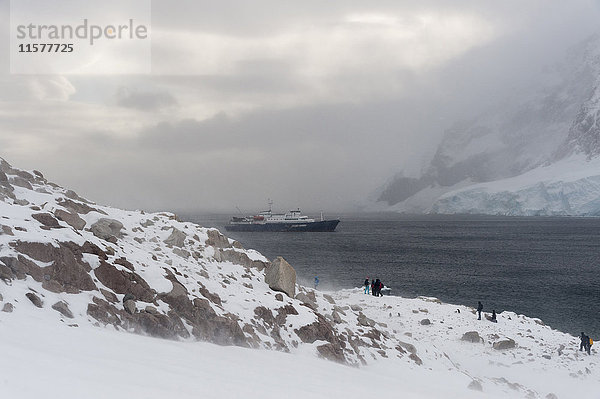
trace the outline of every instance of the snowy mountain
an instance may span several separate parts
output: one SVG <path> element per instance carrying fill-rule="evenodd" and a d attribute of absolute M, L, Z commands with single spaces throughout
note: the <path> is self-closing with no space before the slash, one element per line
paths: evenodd
<path fill-rule="evenodd" d="M 458 124 L 448 130 L 428 168 L 420 177 L 397 176 L 381 192 L 378 201 L 393 210 L 404 212 L 470 213 L 524 215 L 538 214 L 553 215 L 595 215 L 600 213 L 600 207 L 593 206 L 600 193 L 593 182 L 598 179 L 600 173 L 592 159 L 600 155 L 600 127 L 597 122 L 600 117 L 600 36 L 595 36 L 569 51 L 564 62 L 540 78 L 541 86 L 531 95 L 515 95 L 517 99 L 500 105 L 471 121 Z M 579 159 L 577 171 L 582 180 L 576 182 L 572 180 L 572 171 L 563 167 L 573 166 L 574 159 Z M 583 191 L 588 199 L 586 204 L 580 204 Z M 511 180 L 525 174 L 522 179 Z M 513 187 L 512 181 L 521 185 Z"/>
<path fill-rule="evenodd" d="M 363 397 L 375 384 L 381 391 L 413 398 L 468 397 L 594 398 L 600 379 L 595 347 L 590 356 L 578 351 L 578 339 L 544 325 L 540 320 L 508 312 L 499 313 L 497 323 L 476 319 L 473 308 L 440 303 L 436 298 L 372 297 L 357 289 L 326 293 L 297 285 L 295 271 L 282 257 L 271 261 L 217 231 L 179 220 L 174 214 L 127 211 L 99 205 L 46 180 L 41 172 L 16 169 L 0 158 L 0 350 L 3 354 L 0 370 L 2 395 L 23 398 L 84 397 L 88 398 L 163 397 L 167 393 L 181 398 L 196 397 Z"/>

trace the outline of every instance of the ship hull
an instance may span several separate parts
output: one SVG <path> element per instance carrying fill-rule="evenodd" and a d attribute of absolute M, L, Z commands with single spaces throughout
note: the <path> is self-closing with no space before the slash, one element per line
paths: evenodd
<path fill-rule="evenodd" d="M 230 224 L 225 226 L 226 231 L 232 231 L 253 232 L 257 231 L 266 232 L 334 232 L 340 220 L 326 220 L 324 221 L 319 221 L 303 223 L 265 223 L 261 224 L 257 223 L 249 224 Z"/>

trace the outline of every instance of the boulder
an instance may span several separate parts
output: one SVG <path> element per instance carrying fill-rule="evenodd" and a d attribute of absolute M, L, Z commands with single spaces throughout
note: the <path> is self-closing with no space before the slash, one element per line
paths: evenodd
<path fill-rule="evenodd" d="M 41 299 L 35 294 L 31 292 L 28 292 L 27 294 L 26 292 L 26 296 L 36 307 L 41 308 L 43 307 L 43 303 Z"/>
<path fill-rule="evenodd" d="M 165 240 L 164 241 L 165 244 L 172 246 L 178 247 L 180 248 L 184 246 L 186 235 L 185 233 L 173 227 L 172 232 L 169 237 Z"/>
<path fill-rule="evenodd" d="M 13 307 L 12 303 L 5 303 L 2 309 L 2 312 L 10 313 L 13 312 L 14 306 Z"/>
<path fill-rule="evenodd" d="M 37 214 L 32 214 L 32 217 L 44 226 L 51 228 L 57 228 L 61 227 L 58 222 L 51 214 L 47 213 L 35 213 Z"/>
<path fill-rule="evenodd" d="M 290 264 L 281 257 L 278 257 L 267 266 L 265 281 L 272 290 L 283 292 L 293 299 L 295 297 L 296 281 L 296 272 Z"/>
<path fill-rule="evenodd" d="M 359 314 L 357 318 L 359 325 L 367 327 L 374 327 L 376 323 L 375 322 L 375 321 L 369 318 L 361 312 Z"/>
<path fill-rule="evenodd" d="M 422 361 L 416 354 L 412 353 L 409 356 L 410 359 L 414 361 L 417 365 L 422 365 Z"/>
<path fill-rule="evenodd" d="M 516 344 L 514 340 L 509 338 L 508 339 L 502 340 L 494 343 L 493 345 L 493 349 L 499 350 L 503 350 L 515 348 Z"/>
<path fill-rule="evenodd" d="M 402 348 L 402 349 L 407 351 L 412 354 L 416 354 L 417 352 L 417 350 L 415 346 L 411 344 L 400 341 L 398 343 L 398 347 Z"/>
<path fill-rule="evenodd" d="M 57 209 L 54 213 L 57 219 L 63 221 L 73 228 L 77 230 L 81 230 L 85 227 L 86 223 L 77 213 L 73 212 L 68 212 L 61 209 Z"/>
<path fill-rule="evenodd" d="M 5 173 L 1 171 L 0 172 L 0 182 L 8 182 L 8 179 Z"/>
<path fill-rule="evenodd" d="M 478 381 L 477 380 L 473 380 L 469 383 L 468 388 L 469 389 L 477 391 L 482 392 L 483 390 L 482 384 Z"/>
<path fill-rule="evenodd" d="M 136 305 L 134 300 L 133 299 L 129 299 L 124 302 L 124 308 L 128 313 L 133 315 L 134 314 L 136 313 Z"/>
<path fill-rule="evenodd" d="M 23 178 L 19 176 L 16 176 L 10 180 L 10 183 L 14 186 L 16 186 L 24 188 L 29 190 L 33 190 L 33 188 L 30 183 L 30 182 Z"/>
<path fill-rule="evenodd" d="M 74 201 L 70 199 L 59 199 L 58 201 L 59 205 L 63 207 L 69 211 L 80 214 L 87 214 L 91 212 L 96 212 L 104 215 L 108 215 L 104 211 L 91 207 L 85 203 Z"/>
<path fill-rule="evenodd" d="M 479 343 L 484 341 L 477 331 L 471 331 L 464 333 L 461 339 L 463 341 L 474 343 Z"/>
<path fill-rule="evenodd" d="M 343 320 L 338 312 L 334 310 L 332 313 L 332 317 L 333 321 L 337 324 L 341 324 L 343 321 Z"/>
<path fill-rule="evenodd" d="M 421 320 L 420 323 L 422 325 L 430 325 L 431 323 L 431 321 L 430 320 L 426 318 L 426 319 Z"/>
<path fill-rule="evenodd" d="M 317 347 L 317 351 L 319 352 L 320 356 L 328 360 L 344 364 L 346 361 L 343 349 L 330 343 L 326 343 Z"/>
<path fill-rule="evenodd" d="M 10 226 L 2 225 L 0 225 L 0 235 L 5 234 L 5 235 L 14 236 L 14 234 Z"/>
<path fill-rule="evenodd" d="M 207 230 L 208 238 L 205 244 L 218 248 L 231 248 L 232 246 L 230 243 L 228 238 L 221 234 L 218 230 L 214 229 Z"/>
<path fill-rule="evenodd" d="M 105 240 L 109 242 L 115 243 L 117 239 L 121 234 L 120 232 L 123 227 L 122 223 L 116 220 L 107 218 L 101 218 L 95 223 L 90 227 L 91 232 L 97 237 L 101 239 Z"/>
<path fill-rule="evenodd" d="M 215 249 L 215 259 L 220 262 L 230 261 L 230 262 L 259 270 L 263 270 L 267 265 L 266 263 L 258 260 L 254 260 L 250 259 L 246 253 L 230 249 L 229 250 Z"/>
<path fill-rule="evenodd" d="M 60 301 L 52 305 L 52 309 L 56 310 L 64 316 L 71 319 L 74 317 L 72 313 L 69 308 L 67 303 L 63 301 Z"/>

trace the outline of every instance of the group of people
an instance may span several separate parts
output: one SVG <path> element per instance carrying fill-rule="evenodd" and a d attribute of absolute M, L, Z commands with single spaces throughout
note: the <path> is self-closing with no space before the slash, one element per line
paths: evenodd
<path fill-rule="evenodd" d="M 495 310 L 493 310 L 491 316 L 486 316 L 486 319 L 492 322 L 497 323 L 497 316 Z M 482 305 L 481 301 L 478 301 L 477 311 L 478 315 L 478 320 L 481 320 L 481 313 L 483 310 L 483 303 Z"/>
<path fill-rule="evenodd" d="M 364 288 L 364 293 L 367 294 L 371 293 L 374 296 L 383 296 L 383 295 L 381 291 L 384 286 L 380 279 L 372 279 L 370 283 L 368 276 L 365 280 L 364 284 L 365 290 Z"/>
<path fill-rule="evenodd" d="M 592 339 L 583 332 L 581 332 L 580 341 L 581 339 L 580 347 L 580 351 L 584 350 L 586 351 L 588 355 L 590 355 L 591 347 L 593 343 Z"/>

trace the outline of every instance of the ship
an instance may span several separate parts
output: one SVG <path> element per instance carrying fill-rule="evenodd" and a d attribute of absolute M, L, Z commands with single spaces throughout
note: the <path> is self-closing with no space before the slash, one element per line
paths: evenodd
<path fill-rule="evenodd" d="M 272 201 L 269 201 L 269 209 L 252 216 L 233 217 L 225 227 L 226 231 L 256 232 L 254 231 L 271 232 L 334 232 L 340 221 L 340 219 L 324 220 L 322 213 L 319 221 L 302 214 L 299 208 L 282 214 L 272 213 Z"/>

